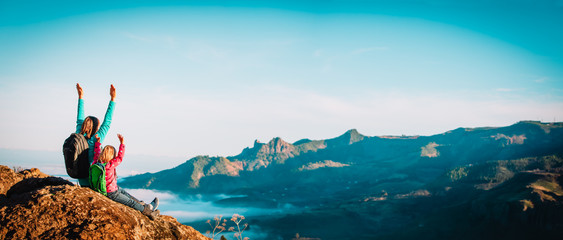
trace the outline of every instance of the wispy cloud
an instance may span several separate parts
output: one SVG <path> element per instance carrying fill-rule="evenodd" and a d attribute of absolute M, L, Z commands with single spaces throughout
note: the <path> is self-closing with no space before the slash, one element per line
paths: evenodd
<path fill-rule="evenodd" d="M 225 60 L 228 56 L 227 50 L 210 44 L 204 43 L 194 43 L 189 45 L 188 50 L 184 56 L 190 60 L 196 62 L 213 62 L 219 60 Z"/>
<path fill-rule="evenodd" d="M 163 41 L 169 48 L 174 49 L 177 47 L 178 43 L 177 39 L 175 37 L 171 36 L 164 36 Z"/>
<path fill-rule="evenodd" d="M 174 49 L 178 46 L 178 42 L 177 38 L 169 35 L 156 36 L 146 37 L 148 36 L 143 36 L 129 32 L 123 32 L 122 35 L 126 37 L 135 41 L 137 41 L 145 43 L 150 43 L 155 45 L 172 49 Z"/>
<path fill-rule="evenodd" d="M 351 52 L 354 55 L 358 55 L 370 52 L 379 51 L 385 51 L 390 49 L 387 47 L 370 47 L 368 48 L 364 48 L 356 49 Z"/>
<path fill-rule="evenodd" d="M 312 57 L 321 57 L 323 54 L 324 50 L 322 49 L 318 49 L 314 51 L 312 55 L 314 56 Z"/>
<path fill-rule="evenodd" d="M 549 77 L 540 77 L 542 78 L 535 79 L 534 82 L 539 83 L 543 83 L 549 80 Z"/>
<path fill-rule="evenodd" d="M 512 92 L 517 91 L 517 89 L 505 88 L 497 88 L 496 91 L 499 92 Z"/>
<path fill-rule="evenodd" d="M 153 42 L 153 40 L 149 38 L 141 36 L 128 32 L 123 32 L 122 35 L 126 37 L 137 41 L 146 42 Z"/>
<path fill-rule="evenodd" d="M 327 54 L 325 49 L 316 49 L 312 54 L 313 57 L 322 61 L 322 65 L 320 69 L 321 74 L 322 73 L 329 73 L 333 68 L 333 62 L 339 57 L 335 56 L 329 56 L 329 54 Z"/>
<path fill-rule="evenodd" d="M 226 93 L 212 93 L 190 94 L 175 97 L 174 101 L 166 101 L 170 108 L 187 110 L 175 116 L 169 116 L 166 121 L 172 124 L 161 124 L 160 134 L 166 139 L 168 132 L 188 131 L 195 136 L 200 135 L 196 129 L 200 127 L 205 129 L 201 134 L 212 136 L 222 136 L 221 139 L 204 139 L 200 137 L 185 140 L 186 145 L 198 150 L 197 154 L 216 154 L 221 155 L 237 154 L 243 146 L 234 146 L 230 139 L 248 139 L 248 145 L 256 138 L 263 142 L 278 136 L 289 142 L 305 137 L 319 139 L 334 137 L 351 128 L 363 130 L 368 135 L 402 135 L 432 135 L 459 127 L 498 126 L 509 125 L 524 119 L 550 119 L 563 116 L 562 103 L 545 103 L 514 100 L 501 100 L 483 97 L 474 97 L 470 99 L 454 96 L 434 96 L 430 95 L 414 96 L 404 93 L 359 93 L 353 98 L 328 95 L 317 92 L 281 87 L 257 87 L 250 89 L 236 89 L 236 94 Z M 210 142 L 224 147 L 220 150 L 206 147 Z M 187 118 L 190 123 L 188 128 L 179 127 Z"/>
<path fill-rule="evenodd" d="M 508 93 L 523 92 L 527 90 L 526 88 L 499 88 L 495 89 L 496 92 L 503 93 Z"/>

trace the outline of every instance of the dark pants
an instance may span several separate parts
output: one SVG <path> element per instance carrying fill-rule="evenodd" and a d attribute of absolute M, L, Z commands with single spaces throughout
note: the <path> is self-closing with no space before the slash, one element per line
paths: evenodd
<path fill-rule="evenodd" d="M 109 192 L 108 191 L 107 196 L 114 201 L 118 202 L 135 209 L 142 212 L 144 208 L 143 204 L 141 204 L 139 200 L 132 196 L 124 190 L 118 186 L 118 190 L 113 192 Z"/>

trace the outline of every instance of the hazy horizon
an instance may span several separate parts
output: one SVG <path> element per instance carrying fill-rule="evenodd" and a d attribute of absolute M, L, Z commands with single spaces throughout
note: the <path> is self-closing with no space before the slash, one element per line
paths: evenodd
<path fill-rule="evenodd" d="M 33 168 L 37 168 L 50 175 L 63 176 L 69 181 L 76 182 L 77 180 L 68 177 L 62 159 L 62 150 L 38 150 L 0 148 L 0 155 L 2 159 L 1 165 L 5 165 L 9 167 L 21 167 L 25 169 Z M 127 160 L 120 164 L 119 171 L 119 176 L 126 177 L 149 172 L 153 173 L 167 169 L 173 168 L 191 159 L 196 156 L 204 156 L 209 154 L 197 154 L 191 157 L 174 157 L 158 155 L 142 154 L 131 154 L 127 153 Z M 214 156 L 231 157 L 239 154 L 247 147 L 253 148 L 253 143 L 242 147 L 234 153 L 229 155 L 216 155 Z M 307 139 L 314 140 L 327 140 L 325 139 L 316 139 L 304 138 L 299 140 Z M 274 139 L 274 138 L 260 142 L 266 143 Z M 335 138 L 341 135 L 341 134 L 327 138 Z M 154 162 L 158 162 L 158 165 L 155 166 Z M 292 144 L 297 141 L 290 141 Z M 378 137 L 376 136 L 367 136 L 370 137 Z"/>

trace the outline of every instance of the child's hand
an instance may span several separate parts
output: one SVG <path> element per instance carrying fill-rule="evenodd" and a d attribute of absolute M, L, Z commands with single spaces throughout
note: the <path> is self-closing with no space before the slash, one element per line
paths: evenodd
<path fill-rule="evenodd" d="M 121 134 L 117 134 L 117 135 L 119 139 L 121 144 L 125 143 L 124 142 L 124 138 Z"/>
<path fill-rule="evenodd" d="M 100 138 L 97 133 L 95 136 L 97 142 L 100 142 L 101 139 Z"/>

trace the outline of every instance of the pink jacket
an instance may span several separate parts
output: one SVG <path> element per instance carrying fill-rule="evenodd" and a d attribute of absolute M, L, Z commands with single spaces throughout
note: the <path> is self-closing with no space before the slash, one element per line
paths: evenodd
<path fill-rule="evenodd" d="M 124 144 L 120 144 L 120 146 L 118 152 L 117 157 L 111 160 L 105 165 L 106 175 L 105 180 L 106 178 L 106 188 L 108 193 L 111 192 L 117 191 L 118 189 L 116 178 L 117 177 L 115 168 L 121 163 L 123 159 L 125 146 Z M 97 163 L 98 161 L 99 156 L 101 152 L 101 144 L 98 142 L 95 143 L 95 148 L 94 159 L 93 164 Z"/>

